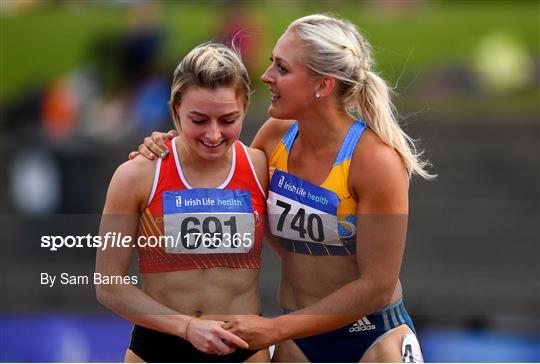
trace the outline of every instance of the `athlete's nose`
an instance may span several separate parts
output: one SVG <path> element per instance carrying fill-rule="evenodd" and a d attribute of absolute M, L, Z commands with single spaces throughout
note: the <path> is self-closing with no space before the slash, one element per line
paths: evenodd
<path fill-rule="evenodd" d="M 206 137 L 210 143 L 216 143 L 220 140 L 221 134 L 218 123 L 214 121 L 213 120 L 210 124 L 208 129 L 206 133 Z"/>
<path fill-rule="evenodd" d="M 270 75 L 272 66 L 271 66 L 266 69 L 266 70 L 261 76 L 260 78 L 262 82 L 269 84 L 273 82 L 273 78 Z"/>

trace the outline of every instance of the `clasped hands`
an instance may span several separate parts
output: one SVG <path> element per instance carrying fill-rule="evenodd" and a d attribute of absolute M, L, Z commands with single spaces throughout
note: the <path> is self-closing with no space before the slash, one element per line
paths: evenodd
<path fill-rule="evenodd" d="M 266 318 L 256 315 L 235 315 L 228 321 L 219 321 L 194 318 L 191 322 L 186 331 L 186 339 L 190 341 L 198 350 L 208 353 L 222 355 L 227 355 L 232 353 L 238 348 L 254 350 L 259 350 L 270 346 L 278 341 L 276 330 L 271 319 Z"/>
<path fill-rule="evenodd" d="M 231 320 L 222 325 L 222 328 L 246 341 L 249 345 L 249 349 L 254 350 L 258 350 L 266 348 L 276 343 L 279 339 L 272 319 L 266 318 L 256 315 L 239 315 L 233 317 Z"/>

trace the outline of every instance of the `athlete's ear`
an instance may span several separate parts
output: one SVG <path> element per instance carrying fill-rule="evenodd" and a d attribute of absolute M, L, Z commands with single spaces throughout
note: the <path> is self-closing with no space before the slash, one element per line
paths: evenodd
<path fill-rule="evenodd" d="M 319 95 L 319 97 L 325 97 L 330 95 L 336 86 L 336 82 L 335 78 L 328 76 L 323 76 L 319 81 L 319 87 L 317 91 L 317 95 Z"/>

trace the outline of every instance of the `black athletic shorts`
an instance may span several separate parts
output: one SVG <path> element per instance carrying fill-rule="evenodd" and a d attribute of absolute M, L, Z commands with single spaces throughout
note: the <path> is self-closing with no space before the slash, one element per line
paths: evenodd
<path fill-rule="evenodd" d="M 132 332 L 129 348 L 145 362 L 168 362 L 244 362 L 258 351 L 243 349 L 238 349 L 230 355 L 221 355 L 204 353 L 195 348 L 190 342 L 179 337 L 143 327 L 138 325 L 134 325 Z"/>

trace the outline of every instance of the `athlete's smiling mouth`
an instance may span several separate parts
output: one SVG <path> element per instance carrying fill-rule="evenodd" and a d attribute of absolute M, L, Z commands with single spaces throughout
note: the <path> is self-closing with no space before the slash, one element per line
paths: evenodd
<path fill-rule="evenodd" d="M 217 143 L 210 143 L 206 141 L 202 140 L 200 140 L 202 144 L 206 147 L 211 148 L 217 148 L 222 145 L 225 141 L 224 139 Z"/>

